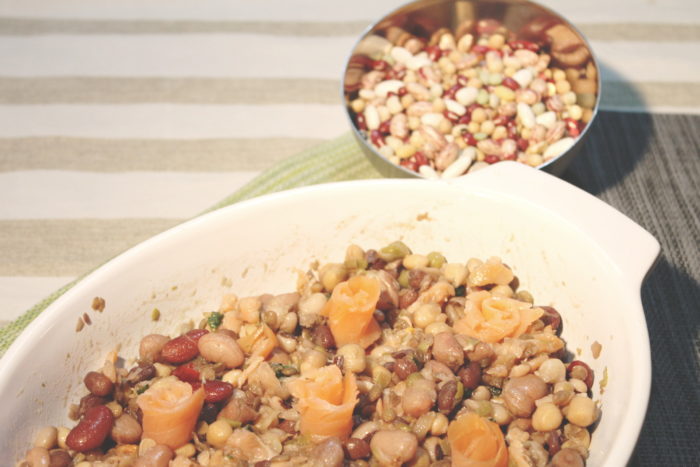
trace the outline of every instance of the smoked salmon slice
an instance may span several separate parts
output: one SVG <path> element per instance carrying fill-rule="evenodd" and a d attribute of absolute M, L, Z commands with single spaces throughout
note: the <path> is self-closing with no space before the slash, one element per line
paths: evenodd
<path fill-rule="evenodd" d="M 449 424 L 447 436 L 451 448 L 452 462 L 452 467 L 508 467 L 508 453 L 503 434 L 499 426 L 495 423 L 483 418 L 475 413 L 471 412 L 458 418 Z"/>
<path fill-rule="evenodd" d="M 172 376 L 158 381 L 137 398 L 137 402 L 143 413 L 143 438 L 149 438 L 172 449 L 176 449 L 189 442 L 204 402 L 205 394 L 202 386 L 194 392 L 191 385 Z"/>
<path fill-rule="evenodd" d="M 456 332 L 478 339 L 484 342 L 494 343 L 502 340 L 507 337 L 517 337 L 523 334 L 533 322 L 542 316 L 543 310 L 539 308 L 534 308 L 528 303 L 509 298 L 492 296 L 488 291 L 479 291 L 468 294 L 465 306 L 464 317 L 454 323 L 454 328 Z"/>
<path fill-rule="evenodd" d="M 293 396 L 298 399 L 297 408 L 300 413 L 300 433 L 311 436 L 314 442 L 332 436 L 347 440 L 352 430 L 352 416 L 354 408 L 357 403 L 357 387 L 354 374 L 350 371 L 343 376 L 339 368 L 334 364 L 308 372 L 305 376 L 287 383 L 289 389 Z"/>
<path fill-rule="evenodd" d="M 328 323 L 336 344 L 339 348 L 344 344 L 355 343 L 366 349 L 381 336 L 381 328 L 373 315 L 381 290 L 380 282 L 375 278 L 366 276 L 354 276 L 347 281 L 337 284 L 333 290 L 332 294 L 322 311 L 322 315 L 328 317 Z"/>

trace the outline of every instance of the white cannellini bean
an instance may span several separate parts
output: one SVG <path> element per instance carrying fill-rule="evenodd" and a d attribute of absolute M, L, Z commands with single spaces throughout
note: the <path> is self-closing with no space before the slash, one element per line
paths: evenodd
<path fill-rule="evenodd" d="M 375 94 L 379 97 L 386 97 L 389 92 L 397 93 L 400 88 L 404 86 L 403 81 L 399 80 L 386 80 L 381 82 L 374 88 Z"/>
<path fill-rule="evenodd" d="M 477 88 L 468 86 L 460 89 L 455 93 L 455 98 L 458 103 L 464 106 L 468 106 L 475 102 L 479 92 Z"/>
<path fill-rule="evenodd" d="M 575 142 L 574 138 L 566 137 L 550 145 L 545 151 L 543 155 L 545 160 L 548 160 L 558 156 L 568 150 Z"/>
<path fill-rule="evenodd" d="M 535 116 L 530 106 L 522 102 L 517 104 L 517 117 L 525 128 L 533 128 L 536 122 L 535 120 Z M 365 114 L 368 113 L 366 109 Z M 367 122 L 369 128 L 369 123 L 367 120 Z M 367 119 L 367 115 L 365 115 L 366 119 Z"/>
<path fill-rule="evenodd" d="M 457 115 L 461 116 L 465 114 L 466 112 L 466 107 L 458 102 L 454 100 L 450 99 L 446 99 L 444 100 L 447 110 L 456 114 Z"/>
<path fill-rule="evenodd" d="M 396 62 L 404 64 L 410 60 L 414 55 L 405 48 L 398 46 L 396 46 L 391 49 L 390 55 Z"/>
<path fill-rule="evenodd" d="M 536 123 L 542 125 L 548 129 L 553 128 L 557 121 L 557 117 L 555 112 L 551 111 L 547 111 L 539 115 L 535 118 Z"/>
<path fill-rule="evenodd" d="M 378 129 L 381 122 L 377 108 L 373 105 L 368 105 L 365 109 L 364 114 L 367 127 L 369 130 L 373 130 Z"/>
<path fill-rule="evenodd" d="M 419 170 L 420 174 L 426 178 L 431 179 L 437 179 L 441 177 L 438 174 L 433 168 L 426 164 L 427 165 L 424 165 L 420 166 Z"/>
<path fill-rule="evenodd" d="M 451 164 L 443 171 L 442 176 L 445 179 L 458 177 L 464 174 L 472 163 L 474 158 L 472 157 L 461 155 Z"/>
<path fill-rule="evenodd" d="M 407 60 L 406 65 L 407 68 L 414 71 L 418 70 L 424 66 L 429 66 L 433 63 L 425 52 L 421 52 Z"/>
<path fill-rule="evenodd" d="M 531 70 L 527 68 L 523 68 L 514 73 L 512 77 L 523 89 L 530 85 L 534 78 L 534 76 Z"/>
<path fill-rule="evenodd" d="M 457 47 L 460 52 L 465 52 L 465 53 L 469 51 L 473 43 L 474 37 L 470 34 L 466 34 L 460 38 L 457 44 Z"/>
<path fill-rule="evenodd" d="M 398 96 L 394 95 L 390 97 L 389 97 L 386 102 L 386 106 L 390 112 L 390 113 L 395 115 L 403 111 L 403 106 Z"/>
<path fill-rule="evenodd" d="M 422 124 L 431 126 L 437 128 L 440 123 L 444 117 L 442 114 L 430 112 L 425 114 L 420 117 Z"/>

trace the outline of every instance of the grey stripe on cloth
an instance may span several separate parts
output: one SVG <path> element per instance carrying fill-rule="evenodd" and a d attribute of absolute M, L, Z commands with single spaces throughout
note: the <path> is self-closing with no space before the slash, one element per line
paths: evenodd
<path fill-rule="evenodd" d="M 224 78 L 134 78 L 112 77 L 0 77 L 0 104 L 23 105 L 32 104 L 123 104 L 146 103 L 201 104 L 250 104 L 254 105 L 307 103 L 322 104 L 337 104 L 341 102 L 339 81 L 331 79 Z M 690 82 L 638 82 L 633 84 L 617 81 L 604 81 L 601 103 L 604 108 L 643 108 L 647 106 L 690 107 L 700 107 L 700 83 Z"/>
<path fill-rule="evenodd" d="M 76 276 L 81 275 L 131 247 L 183 221 L 185 219 L 48 219 L 44 220 L 0 220 L 0 255 L 3 259 L 0 263 L 0 276 Z"/>
<path fill-rule="evenodd" d="M 341 102 L 340 81 L 329 79 L 224 78 L 136 78 L 114 77 L 0 77 L 0 104 L 44 104 L 67 103 L 96 104 L 155 103 L 190 104 L 288 104 L 301 103 L 336 104 Z"/>
<path fill-rule="evenodd" d="M 697 417 L 700 404 L 700 290 L 700 193 L 698 186 L 700 179 L 700 116 L 601 112 L 593 128 L 585 150 L 566 172 L 564 178 L 601 198 L 627 215 L 650 231 L 661 243 L 661 258 L 643 284 L 642 295 L 650 337 L 653 373 L 651 397 L 645 422 L 631 465 L 650 466 L 684 466 L 697 465 L 700 458 L 700 424 Z"/>
<path fill-rule="evenodd" d="M 97 34 L 163 34 L 214 33 L 251 33 L 271 35 L 316 36 L 345 36 L 359 35 L 374 20 L 341 22 L 316 22 L 234 21 L 160 20 L 113 20 L 91 19 L 48 19 L 13 17 L 2 17 L 0 21 L 0 35 Z M 679 41 L 700 41 L 700 26 L 691 24 L 637 23 L 583 23 L 576 26 L 591 40 Z"/>
<path fill-rule="evenodd" d="M 322 141 L 318 139 L 275 138 L 178 140 L 108 139 L 49 136 L 45 137 L 0 138 L 0 172 L 22 170 L 65 170 L 107 172 L 138 171 L 220 172 L 225 171 L 256 171 L 263 170 L 292 155 L 314 146 Z"/>

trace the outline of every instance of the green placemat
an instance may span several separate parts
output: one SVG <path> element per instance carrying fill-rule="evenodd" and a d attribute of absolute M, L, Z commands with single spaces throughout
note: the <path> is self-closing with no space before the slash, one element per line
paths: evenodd
<path fill-rule="evenodd" d="M 347 134 L 304 151 L 277 164 L 261 174 L 237 191 L 210 208 L 207 212 L 241 201 L 266 194 L 293 188 L 328 182 L 360 179 L 381 178 L 381 173 L 366 159 L 351 133 Z M 82 276 L 56 291 L 34 306 L 14 321 L 0 329 L 0 357 L 4 353 L 14 340 L 31 321 L 59 297 L 86 276 Z"/>

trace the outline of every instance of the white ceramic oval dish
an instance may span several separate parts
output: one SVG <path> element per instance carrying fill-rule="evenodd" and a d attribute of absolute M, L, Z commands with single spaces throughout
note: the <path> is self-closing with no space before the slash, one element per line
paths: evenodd
<path fill-rule="evenodd" d="M 196 218 L 144 242 L 96 270 L 50 306 L 19 337 L 0 362 L 0 417 L 3 421 L 0 464 L 11 465 L 25 454 L 37 429 L 47 424 L 70 426 L 66 408 L 83 396 L 82 375 L 103 365 L 106 354 L 120 344 L 124 357 L 135 357 L 140 337 L 151 332 L 176 333 L 176 324 L 216 308 L 224 292 L 245 295 L 294 291 L 298 270 L 306 270 L 312 261 L 341 261 L 350 242 L 374 249 L 400 238 L 416 252 L 442 251 L 450 261 L 465 261 L 471 257 L 499 256 L 513 268 L 523 287 L 532 292 L 538 304 L 557 306 L 564 319 L 564 336 L 569 349 L 591 364 L 596 374 L 594 398 L 601 401 L 602 417 L 593 435 L 588 466 L 624 466 L 633 451 L 645 414 L 651 382 L 649 342 L 640 296 L 641 283 L 659 253 L 659 244 L 651 235 L 622 214 L 592 196 L 552 176 L 514 163 L 500 163 L 451 183 L 416 180 L 380 180 L 336 183 L 293 190 L 251 200 Z M 101 314 L 90 309 L 94 296 L 104 297 L 107 305 Z M 87 311 L 93 322 L 77 334 L 76 321 Z M 593 359 L 590 347 L 595 340 L 603 346 L 599 359 Z M 607 370 L 608 382 L 602 394 L 598 384 Z M 158 323 L 150 319 L 154 307 L 162 313 Z"/>

